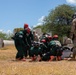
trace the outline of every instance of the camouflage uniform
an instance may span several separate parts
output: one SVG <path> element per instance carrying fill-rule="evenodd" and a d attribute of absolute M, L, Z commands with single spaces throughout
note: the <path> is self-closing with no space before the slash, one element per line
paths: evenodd
<path fill-rule="evenodd" d="M 72 22 L 71 31 L 71 32 L 70 36 L 73 41 L 74 45 L 73 52 L 73 57 L 75 60 L 76 52 L 76 18 L 74 18 Z"/>

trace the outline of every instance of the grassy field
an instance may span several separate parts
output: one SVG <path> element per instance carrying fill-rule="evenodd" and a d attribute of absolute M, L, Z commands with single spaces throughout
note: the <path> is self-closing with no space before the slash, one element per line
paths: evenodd
<path fill-rule="evenodd" d="M 0 75 L 76 75 L 76 70 L 75 72 L 76 68 L 76 61 L 69 61 L 65 60 L 59 61 L 45 62 L 41 61 L 43 62 L 29 62 L 28 59 L 25 61 L 12 61 L 15 60 L 15 56 L 17 51 L 16 50 L 14 46 L 7 46 L 5 47 L 0 49 Z"/>

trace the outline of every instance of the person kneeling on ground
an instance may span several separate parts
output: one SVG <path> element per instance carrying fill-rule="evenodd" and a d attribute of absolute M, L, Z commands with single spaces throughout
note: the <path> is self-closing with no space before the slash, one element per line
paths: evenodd
<path fill-rule="evenodd" d="M 34 43 L 30 50 L 30 53 L 32 61 L 41 61 L 41 58 L 42 54 L 41 56 L 42 52 L 40 46 L 39 48 L 39 43 Z"/>
<path fill-rule="evenodd" d="M 52 41 L 50 41 L 50 44 L 49 42 L 48 46 L 51 52 L 50 60 L 52 60 L 50 61 L 54 60 L 55 56 L 56 58 L 56 60 L 61 60 L 62 59 L 61 56 L 62 55 L 61 44 L 58 40 L 58 35 L 54 35 Z"/>

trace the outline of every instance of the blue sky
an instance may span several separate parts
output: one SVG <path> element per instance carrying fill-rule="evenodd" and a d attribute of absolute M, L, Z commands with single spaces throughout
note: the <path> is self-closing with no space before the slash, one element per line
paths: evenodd
<path fill-rule="evenodd" d="M 29 25 L 30 27 L 35 26 L 36 26 L 41 23 L 42 23 L 43 18 L 49 14 L 49 10 L 50 11 L 59 5 L 66 4 L 67 4 L 71 5 L 76 6 L 76 0 L 0 0 L 0 31 L 6 32 L 10 32 L 11 30 L 11 33 L 14 29 L 15 28 L 20 28 L 21 26 L 21 29 L 24 25 L 24 23 L 30 24 Z"/>

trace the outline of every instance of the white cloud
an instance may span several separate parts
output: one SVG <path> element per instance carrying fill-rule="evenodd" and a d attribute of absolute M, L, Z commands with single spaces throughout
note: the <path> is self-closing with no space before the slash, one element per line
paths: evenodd
<path fill-rule="evenodd" d="M 7 33 L 12 33 L 11 30 L 7 30 Z"/>
<path fill-rule="evenodd" d="M 0 32 L 5 33 L 7 32 L 2 29 L 0 29 Z"/>
<path fill-rule="evenodd" d="M 41 23 L 37 23 L 37 25 L 42 25 L 42 21 Z"/>
<path fill-rule="evenodd" d="M 67 3 L 74 4 L 76 5 L 76 0 L 66 0 Z"/>
<path fill-rule="evenodd" d="M 0 29 L 0 32 L 8 34 L 11 34 L 13 32 L 10 30 L 5 31 L 2 29 Z"/>
<path fill-rule="evenodd" d="M 35 27 L 39 25 L 42 25 L 44 21 L 45 16 L 40 16 L 42 17 L 38 19 L 38 23 L 35 25 L 32 26 Z"/>
<path fill-rule="evenodd" d="M 0 32 L 3 32 L 2 28 L 1 30 L 0 28 Z"/>
<path fill-rule="evenodd" d="M 44 20 L 45 16 L 43 16 L 37 21 L 41 23 L 45 21 Z"/>

